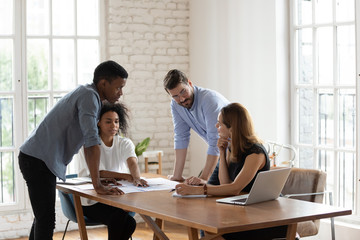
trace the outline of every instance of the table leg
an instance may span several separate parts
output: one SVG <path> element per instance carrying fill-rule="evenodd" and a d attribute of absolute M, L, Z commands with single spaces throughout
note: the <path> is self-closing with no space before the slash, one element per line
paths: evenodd
<path fill-rule="evenodd" d="M 154 236 L 154 239 L 165 240 L 169 240 L 169 239 L 165 234 L 160 228 L 159 226 L 161 226 L 162 222 L 162 220 L 155 219 L 157 220 L 155 222 L 151 217 L 141 214 L 140 215 L 148 225 L 153 231 L 156 236 L 156 239 Z"/>
<path fill-rule="evenodd" d="M 288 225 L 287 233 L 286 238 L 286 240 L 294 240 L 296 235 L 297 225 L 297 223 L 292 224 Z"/>
<path fill-rule="evenodd" d="M 83 211 L 80 199 L 80 196 L 76 195 L 73 194 L 75 208 L 77 219 L 79 229 L 81 240 L 88 240 L 86 229 L 85 221 L 84 218 Z"/>
<path fill-rule="evenodd" d="M 157 218 L 155 219 L 155 223 L 161 230 L 162 231 L 163 231 L 163 227 L 164 221 L 161 219 Z M 159 239 L 155 234 L 154 232 L 153 239 L 154 240 L 159 240 Z"/>
<path fill-rule="evenodd" d="M 147 157 L 143 158 L 145 159 L 145 173 L 148 173 L 149 170 L 148 165 L 148 158 Z"/>
<path fill-rule="evenodd" d="M 200 239 L 203 240 L 210 240 L 215 238 L 216 237 L 220 236 L 222 234 L 214 234 L 206 233 L 204 237 Z"/>
<path fill-rule="evenodd" d="M 161 175 L 162 173 L 162 165 L 161 152 L 159 152 L 158 155 L 158 169 L 157 173 Z"/>
<path fill-rule="evenodd" d="M 198 229 L 193 228 L 191 227 L 186 228 L 188 229 L 188 232 L 189 240 L 199 240 Z"/>

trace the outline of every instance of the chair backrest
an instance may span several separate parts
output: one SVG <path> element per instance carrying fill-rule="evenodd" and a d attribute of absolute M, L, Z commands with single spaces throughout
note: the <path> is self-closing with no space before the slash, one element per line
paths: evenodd
<path fill-rule="evenodd" d="M 323 192 L 325 191 L 326 181 L 326 173 L 320 170 L 296 168 L 292 168 L 289 176 L 282 191 L 282 195 L 295 194 L 312 193 Z M 316 195 L 304 196 L 293 197 L 293 198 L 312 202 L 323 203 L 323 194 L 320 195 Z"/>
<path fill-rule="evenodd" d="M 77 223 L 77 221 L 74 203 L 73 196 L 70 194 L 65 193 L 59 190 L 58 189 L 61 205 L 61 207 L 64 215 L 70 220 L 76 223 Z M 84 215 L 85 225 L 87 226 L 91 226 L 98 225 L 103 224 L 90 219 L 85 216 Z"/>
<path fill-rule="evenodd" d="M 76 223 L 77 223 L 76 213 L 75 212 L 74 203 L 72 197 L 72 195 L 68 194 L 65 193 L 59 190 L 58 191 L 59 195 L 61 204 L 61 207 L 64 215 L 70 220 Z"/>
<path fill-rule="evenodd" d="M 297 159 L 297 151 L 295 147 L 291 145 L 275 142 L 269 141 L 265 141 L 263 145 L 267 150 L 271 161 L 271 165 L 272 167 L 283 166 L 294 167 L 295 163 Z"/>
<path fill-rule="evenodd" d="M 72 194 L 68 194 L 58 190 L 59 195 L 60 199 L 61 207 L 64 215 L 70 220 L 76 223 L 77 223 L 77 219 L 75 209 L 74 200 Z M 87 226 L 100 225 L 101 223 L 94 221 L 84 216 L 85 223 Z M 79 176 L 76 174 L 69 174 L 71 175 L 67 175 L 66 178 L 73 178 Z"/>
<path fill-rule="evenodd" d="M 319 203 L 323 203 L 324 194 L 312 195 L 306 195 L 304 194 L 319 193 L 324 193 L 326 184 L 326 173 L 320 170 L 310 169 L 292 168 L 289 176 L 282 191 L 282 195 L 297 194 L 303 194 L 306 196 L 294 196 L 290 198 L 296 199 L 313 202 Z M 319 220 L 312 220 L 307 221 L 298 223 L 297 230 L 298 234 L 302 237 L 313 236 L 318 234 L 320 224 Z"/>

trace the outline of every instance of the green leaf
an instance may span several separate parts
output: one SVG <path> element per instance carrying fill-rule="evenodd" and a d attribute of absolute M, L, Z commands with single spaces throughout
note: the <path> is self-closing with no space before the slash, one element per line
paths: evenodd
<path fill-rule="evenodd" d="M 146 152 L 147 147 L 148 147 L 150 142 L 150 138 L 148 137 L 149 138 L 145 138 L 142 142 L 138 143 L 135 147 L 135 152 L 137 156 L 143 155 L 142 154 L 145 150 Z"/>

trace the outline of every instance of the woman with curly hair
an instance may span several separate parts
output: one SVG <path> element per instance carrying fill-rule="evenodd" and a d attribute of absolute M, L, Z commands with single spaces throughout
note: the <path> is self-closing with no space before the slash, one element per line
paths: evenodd
<path fill-rule="evenodd" d="M 100 139 L 101 137 L 101 145 L 100 164 L 99 169 L 101 178 L 106 179 L 105 183 L 112 183 L 117 184 L 117 180 L 127 180 L 137 186 L 148 186 L 146 181 L 140 178 L 140 171 L 137 162 L 137 157 L 135 153 L 135 147 L 132 141 L 122 135 L 126 136 L 128 127 L 128 110 L 123 104 L 119 103 L 112 104 L 106 102 L 102 107 L 98 124 Z M 104 204 L 85 198 L 81 198 L 84 215 L 93 220 L 98 221 L 108 226 L 108 239 L 129 239 L 136 227 L 136 223 L 133 217 L 127 212 L 121 209 Z M 79 176 L 89 176 L 89 171 L 86 164 L 83 149 L 79 154 Z"/>

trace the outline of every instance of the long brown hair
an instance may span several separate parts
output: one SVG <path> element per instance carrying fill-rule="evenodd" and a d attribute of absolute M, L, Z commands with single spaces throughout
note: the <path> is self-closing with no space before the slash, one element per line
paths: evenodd
<path fill-rule="evenodd" d="M 238 103 L 231 103 L 223 108 L 222 107 L 221 113 L 223 122 L 227 128 L 231 128 L 231 134 L 232 132 L 231 141 L 231 161 L 237 161 L 239 155 L 243 152 L 250 148 L 253 144 L 258 143 L 262 143 L 261 139 L 257 137 L 253 126 L 253 122 L 251 117 L 247 109 L 242 105 Z"/>

